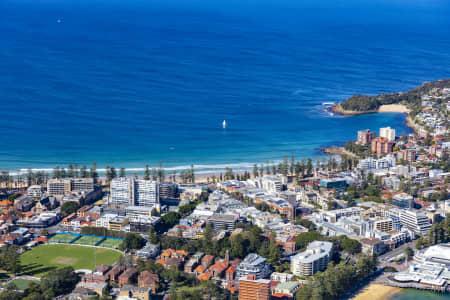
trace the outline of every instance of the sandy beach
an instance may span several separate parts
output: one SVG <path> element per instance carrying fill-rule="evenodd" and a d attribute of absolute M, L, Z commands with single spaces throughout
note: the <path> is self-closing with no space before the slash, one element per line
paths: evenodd
<path fill-rule="evenodd" d="M 395 287 L 387 286 L 386 286 L 379 284 L 372 283 L 363 289 L 359 294 L 352 298 L 350 299 L 353 300 L 380 300 L 389 299 L 389 297 L 401 291 L 403 289 Z"/>
<path fill-rule="evenodd" d="M 404 113 L 409 113 L 410 111 L 405 105 L 399 104 L 391 104 L 387 105 L 381 105 L 378 110 L 378 112 L 387 112 Z"/>
<path fill-rule="evenodd" d="M 350 115 L 348 116 L 355 115 L 374 113 L 381 112 L 404 113 L 409 113 L 410 111 L 405 105 L 401 104 L 396 104 L 382 105 L 376 110 L 359 111 L 347 110 L 343 109 L 341 105 L 337 104 L 330 109 L 336 113 L 343 115 Z"/>

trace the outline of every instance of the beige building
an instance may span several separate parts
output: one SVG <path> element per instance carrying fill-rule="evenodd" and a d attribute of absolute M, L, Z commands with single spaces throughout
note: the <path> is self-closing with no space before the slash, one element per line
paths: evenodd
<path fill-rule="evenodd" d="M 53 178 L 55 179 L 50 179 L 47 183 L 47 192 L 49 196 L 62 196 L 68 194 L 72 192 L 89 191 L 94 190 L 94 182 L 92 178 L 69 178 L 59 179 Z"/>
<path fill-rule="evenodd" d="M 392 219 L 388 218 L 382 218 L 374 221 L 374 225 L 375 229 L 385 232 L 388 232 L 392 230 L 393 228 L 393 223 Z"/>

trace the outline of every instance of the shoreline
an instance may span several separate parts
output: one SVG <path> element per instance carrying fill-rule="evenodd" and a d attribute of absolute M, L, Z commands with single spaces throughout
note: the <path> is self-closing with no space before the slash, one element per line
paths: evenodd
<path fill-rule="evenodd" d="M 358 158 L 359 157 L 355 154 L 346 150 L 345 149 L 344 147 L 332 146 L 331 147 L 321 148 L 321 151 L 327 154 L 334 155 L 342 155 L 352 157 L 354 158 Z"/>
<path fill-rule="evenodd" d="M 414 133 L 419 134 L 421 127 L 412 120 L 409 114 L 410 110 L 406 105 L 402 104 L 397 104 L 381 105 L 377 110 L 359 111 L 355 111 L 345 110 L 338 104 L 331 107 L 330 106 L 330 110 L 340 115 L 345 116 L 351 116 L 367 114 L 380 113 L 402 113 L 407 115 L 406 120 L 406 126 L 412 129 Z"/>
<path fill-rule="evenodd" d="M 406 119 L 406 123 L 407 127 L 412 128 L 415 133 L 419 135 L 421 128 L 420 126 L 413 121 L 409 115 L 408 115 Z"/>
<path fill-rule="evenodd" d="M 359 111 L 347 110 L 343 109 L 341 105 L 339 104 L 338 104 L 331 107 L 331 110 L 336 113 L 341 115 L 348 116 L 367 114 L 375 113 L 379 113 L 383 112 L 388 113 L 403 113 L 408 114 L 410 111 L 406 105 L 402 104 L 395 104 L 381 105 L 378 109 L 374 110 Z"/>
<path fill-rule="evenodd" d="M 403 290 L 402 288 L 387 286 L 380 284 L 375 283 L 371 283 L 365 287 L 355 296 L 349 299 L 352 300 L 380 300 L 389 299 L 394 295 L 401 292 Z"/>

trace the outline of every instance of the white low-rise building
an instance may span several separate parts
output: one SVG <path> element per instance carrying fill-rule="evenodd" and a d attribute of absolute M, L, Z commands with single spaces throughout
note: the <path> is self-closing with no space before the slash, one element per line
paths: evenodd
<path fill-rule="evenodd" d="M 430 170 L 429 171 L 429 176 L 430 178 L 434 178 L 439 177 L 437 176 L 443 173 L 443 170 L 439 169 L 432 169 Z"/>
<path fill-rule="evenodd" d="M 95 226 L 98 227 L 103 227 L 108 228 L 109 226 L 109 222 L 118 216 L 117 214 L 105 214 L 103 215 L 95 221 Z"/>
<path fill-rule="evenodd" d="M 293 281 L 294 279 L 294 275 L 289 273 L 285 273 L 273 272 L 270 277 L 271 280 L 274 281 L 282 282 Z"/>
<path fill-rule="evenodd" d="M 444 264 L 449 267 L 450 267 L 450 243 L 446 243 L 448 244 L 440 244 L 432 246 L 417 252 L 414 258 L 416 261 L 421 262 L 431 262 L 435 263 Z"/>
<path fill-rule="evenodd" d="M 339 218 L 343 217 L 360 216 L 361 211 L 365 210 L 360 207 L 349 207 L 349 208 L 327 211 L 325 214 L 327 221 L 332 222 L 336 222 Z"/>
<path fill-rule="evenodd" d="M 396 159 L 394 155 L 390 154 L 389 154 L 384 157 L 379 159 L 371 158 L 371 157 L 364 159 L 360 160 L 357 167 L 362 170 L 382 170 L 389 169 L 396 166 Z"/>
<path fill-rule="evenodd" d="M 264 176 L 262 179 L 262 186 L 264 190 L 268 193 L 275 194 L 279 193 L 282 189 L 282 184 L 280 180 L 277 176 Z"/>
<path fill-rule="evenodd" d="M 428 286 L 432 285 L 435 287 L 443 287 L 450 281 L 450 244 L 441 244 L 432 246 L 416 253 L 414 260 L 410 265 L 407 271 L 397 273 L 394 277 L 395 280 L 402 282 L 411 282 L 411 281 Z"/>
<path fill-rule="evenodd" d="M 27 195 L 32 198 L 36 198 L 40 199 L 43 194 L 43 190 L 42 186 L 38 185 L 31 185 L 27 190 Z"/>

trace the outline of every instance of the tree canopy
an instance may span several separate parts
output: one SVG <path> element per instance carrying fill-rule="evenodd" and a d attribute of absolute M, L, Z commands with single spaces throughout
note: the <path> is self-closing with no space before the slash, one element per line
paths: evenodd
<path fill-rule="evenodd" d="M 79 207 L 78 203 L 74 201 L 67 201 L 69 202 L 65 202 L 61 207 L 61 212 L 65 215 L 69 215 L 77 211 Z"/>
<path fill-rule="evenodd" d="M 128 249 L 141 249 L 145 244 L 145 239 L 141 236 L 139 234 L 133 233 L 127 233 L 122 243 L 119 248 L 123 250 Z"/>
<path fill-rule="evenodd" d="M 296 238 L 296 249 L 302 249 L 307 247 L 307 245 L 313 241 L 318 240 L 322 240 L 323 238 L 323 236 L 318 232 L 314 230 L 306 232 L 299 234 Z"/>
<path fill-rule="evenodd" d="M 0 268 L 1 268 L 15 274 L 16 273 L 20 272 L 21 268 L 20 261 L 19 247 L 16 245 L 10 245 L 12 246 L 7 246 L 3 247 L 0 256 Z"/>
<path fill-rule="evenodd" d="M 334 266 L 332 262 L 325 271 L 314 276 L 312 283 L 304 285 L 304 286 L 297 294 L 297 300 L 332 300 L 337 299 L 343 295 L 346 291 L 355 286 L 355 284 L 364 280 L 374 272 L 377 268 L 377 261 L 376 257 L 364 256 L 355 264 L 353 263 L 346 265 L 341 264 Z"/>

